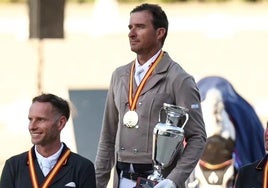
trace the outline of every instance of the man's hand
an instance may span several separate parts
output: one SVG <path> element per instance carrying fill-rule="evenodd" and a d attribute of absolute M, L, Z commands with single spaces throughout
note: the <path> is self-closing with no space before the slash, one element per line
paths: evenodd
<path fill-rule="evenodd" d="M 176 186 L 174 182 L 169 179 L 165 179 L 161 181 L 156 185 L 155 184 L 154 188 L 176 188 Z"/>

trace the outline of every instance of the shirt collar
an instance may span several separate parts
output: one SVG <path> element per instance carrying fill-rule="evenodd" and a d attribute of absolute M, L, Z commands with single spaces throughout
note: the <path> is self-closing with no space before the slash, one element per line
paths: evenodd
<path fill-rule="evenodd" d="M 161 51 L 161 48 L 159 51 L 146 62 L 142 65 L 140 65 L 137 58 L 136 57 L 135 64 L 135 71 L 142 69 L 146 70 L 144 71 L 146 72 L 149 68 L 151 64 L 155 61 Z"/>
<path fill-rule="evenodd" d="M 35 150 L 36 156 L 39 164 L 40 166 L 40 162 L 42 165 L 42 162 L 46 160 L 47 161 L 49 162 L 51 166 L 54 166 L 56 163 L 63 149 L 63 143 L 61 143 L 61 146 L 59 150 L 54 154 L 48 157 L 44 157 L 39 153 L 38 152 L 36 148 L 36 147 L 35 145 Z"/>

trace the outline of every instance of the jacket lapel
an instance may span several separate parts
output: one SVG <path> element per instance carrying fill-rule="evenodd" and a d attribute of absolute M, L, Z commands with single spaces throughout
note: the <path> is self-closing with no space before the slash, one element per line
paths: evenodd
<path fill-rule="evenodd" d="M 45 176 L 44 176 L 42 171 L 39 165 L 35 152 L 35 147 L 34 145 L 31 149 L 32 157 L 33 157 L 34 165 L 36 176 L 36 177 L 38 181 L 39 186 L 42 185 L 45 180 Z M 29 159 L 27 155 L 27 166 L 29 167 Z M 27 169 L 28 172 L 26 173 L 30 175 L 28 176 L 31 176 L 29 168 L 28 168 Z"/>
<path fill-rule="evenodd" d="M 168 69 L 172 61 L 167 52 L 164 52 L 164 54 L 158 65 L 156 66 L 154 71 L 153 71 L 151 76 L 149 77 L 142 90 L 140 95 L 142 95 L 148 91 L 152 88 L 160 81 L 166 77 L 166 75 L 161 73 L 165 73 Z M 133 60 L 131 63 L 127 64 L 124 71 L 121 71 L 124 73 L 121 75 L 119 75 L 123 85 L 127 92 L 129 91 L 129 83 L 131 67 L 134 62 Z M 133 87 L 134 92 L 136 92 L 137 86 L 134 78 L 133 81 Z"/>
<path fill-rule="evenodd" d="M 55 176 L 51 183 L 51 185 L 52 185 L 58 181 L 61 180 L 64 175 L 69 171 L 71 167 L 68 161 L 69 161 L 70 155 L 66 160 L 62 165 L 62 166 L 58 172 Z M 58 160 L 59 161 L 62 157 L 63 155 L 66 151 L 68 149 L 66 145 L 64 143 L 64 146 L 60 156 Z"/>
<path fill-rule="evenodd" d="M 142 91 L 141 90 L 141 95 L 142 95 L 148 91 L 152 88 L 160 81 L 166 77 L 166 75 L 161 73 L 165 73 L 168 69 L 170 65 L 171 61 L 170 57 L 169 56 L 165 51 L 164 54 L 158 65 L 156 66 L 154 71 L 153 71 L 151 76 L 150 76 L 145 84 L 145 85 Z"/>
<path fill-rule="evenodd" d="M 267 153 L 264 158 L 257 164 L 256 169 L 257 170 L 263 170 L 265 167 L 267 161 L 268 155 Z"/>
<path fill-rule="evenodd" d="M 31 149 L 32 154 L 34 162 L 34 163 L 36 174 L 38 181 L 39 186 L 40 186 L 44 183 L 46 176 L 45 178 L 40 167 L 38 163 L 34 148 L 34 145 Z M 63 165 L 56 175 L 53 179 L 51 183 L 51 185 L 52 185 L 61 179 L 70 169 L 71 168 L 68 162 L 69 158 L 67 158 Z M 58 160 L 59 161 L 60 159 L 66 151 L 68 149 L 66 145 L 64 143 L 64 146 L 60 156 Z M 29 167 L 29 160 L 27 157 L 27 164 Z"/>
<path fill-rule="evenodd" d="M 263 182 L 264 174 L 266 162 L 267 162 L 268 154 L 266 154 L 264 158 L 258 163 L 255 169 L 260 172 L 258 173 L 257 174 L 257 180 L 261 185 Z"/>

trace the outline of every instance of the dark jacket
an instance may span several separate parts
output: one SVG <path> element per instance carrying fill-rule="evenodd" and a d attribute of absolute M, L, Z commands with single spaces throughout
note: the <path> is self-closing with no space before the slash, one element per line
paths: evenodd
<path fill-rule="evenodd" d="M 264 172 L 265 167 L 267 160 L 268 154 L 266 154 L 266 156 L 262 159 L 255 162 L 242 167 L 239 169 L 238 174 L 236 179 L 235 188 L 263 188 Z"/>
<path fill-rule="evenodd" d="M 49 188 L 77 187 L 75 188 L 96 188 L 95 171 L 93 163 L 89 160 L 75 153 L 71 152 L 70 156 L 56 175 L 52 181 L 51 186 L 50 184 Z M 29 164 L 27 152 L 14 156 L 7 160 L 3 169 L 0 182 L 0 188 L 32 188 L 32 186 L 29 168 Z M 36 174 L 40 187 L 45 180 L 45 178 L 40 168 L 35 154 L 34 147 L 32 147 L 31 151 L 32 153 Z M 69 148 L 64 144 L 63 150 L 59 158 L 61 158 L 63 153 Z"/>

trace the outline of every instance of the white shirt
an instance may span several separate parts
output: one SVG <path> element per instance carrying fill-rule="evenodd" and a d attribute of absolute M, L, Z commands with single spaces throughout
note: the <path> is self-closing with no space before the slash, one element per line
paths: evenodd
<path fill-rule="evenodd" d="M 135 80 L 137 85 L 139 85 L 148 70 L 153 62 L 155 61 L 159 54 L 160 54 L 161 50 L 160 49 L 157 53 L 146 62 L 142 65 L 140 65 L 137 58 L 136 57 L 135 66 Z M 142 70 L 144 71 L 141 71 Z M 142 73 L 139 73 L 140 72 Z"/>
<path fill-rule="evenodd" d="M 42 156 L 43 155 L 39 154 L 36 148 L 36 145 L 35 147 L 35 151 L 38 162 L 39 165 L 44 175 L 44 176 L 48 176 L 47 175 L 50 171 L 55 165 L 62 151 L 63 147 L 63 143 L 61 143 L 61 146 L 59 150 L 54 154 L 48 157 L 47 158 Z"/>

